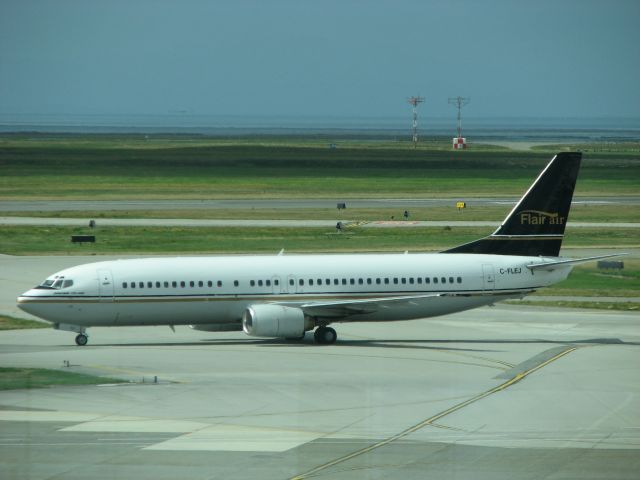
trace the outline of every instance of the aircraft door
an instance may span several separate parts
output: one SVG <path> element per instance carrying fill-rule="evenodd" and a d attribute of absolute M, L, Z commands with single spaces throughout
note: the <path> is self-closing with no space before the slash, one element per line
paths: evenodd
<path fill-rule="evenodd" d="M 495 273 L 494 266 L 490 264 L 482 264 L 483 276 L 483 286 L 484 290 L 495 290 Z"/>
<path fill-rule="evenodd" d="M 103 269 L 97 271 L 98 277 L 98 285 L 100 301 L 103 302 L 112 302 L 114 295 L 114 288 L 112 274 L 111 270 L 101 270 Z"/>

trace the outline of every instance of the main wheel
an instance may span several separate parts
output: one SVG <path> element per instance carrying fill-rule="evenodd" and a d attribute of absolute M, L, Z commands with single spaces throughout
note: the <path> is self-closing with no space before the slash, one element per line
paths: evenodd
<path fill-rule="evenodd" d="M 79 334 L 75 337 L 75 341 L 78 346 L 84 346 L 87 344 L 88 340 L 88 339 L 87 335 L 83 334 Z"/>
<path fill-rule="evenodd" d="M 318 327 L 314 333 L 314 338 L 317 344 L 322 344 L 327 345 L 335 343 L 337 339 L 337 333 L 333 328 L 329 327 Z"/>

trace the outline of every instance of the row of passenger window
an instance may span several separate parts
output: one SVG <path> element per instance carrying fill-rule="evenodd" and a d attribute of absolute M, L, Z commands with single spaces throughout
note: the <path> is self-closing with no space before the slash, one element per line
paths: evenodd
<path fill-rule="evenodd" d="M 393 284 L 412 285 L 447 284 L 462 283 L 462 277 L 390 277 L 382 278 L 337 278 L 298 279 L 298 286 L 320 286 L 357 285 L 386 285 Z M 123 289 L 166 288 L 208 287 L 211 288 L 214 286 L 223 287 L 223 282 L 219 280 L 216 282 L 210 281 L 166 281 L 162 282 L 158 281 L 154 282 L 150 281 L 144 282 L 140 281 L 122 282 Z M 275 278 L 272 280 L 249 280 L 250 287 L 275 286 L 279 286 L 279 280 Z M 295 286 L 295 280 L 290 277 L 289 282 L 289 286 Z M 239 287 L 239 280 L 233 280 L 233 286 Z"/>
<path fill-rule="evenodd" d="M 384 278 L 344 278 L 340 279 L 336 278 L 332 279 L 328 278 L 306 279 L 306 285 L 310 286 L 319 285 L 358 285 L 373 285 L 406 284 L 415 285 L 432 284 L 447 284 L 462 283 L 462 277 L 407 277 L 386 277 Z M 305 285 L 305 279 L 298 279 L 299 286 Z M 289 285 L 294 286 L 294 279 L 289 279 Z"/>
<path fill-rule="evenodd" d="M 150 281 L 146 282 L 137 282 L 133 281 L 131 282 L 122 282 L 122 288 L 129 288 L 133 289 L 138 288 L 142 289 L 145 288 L 186 288 L 187 286 L 192 288 L 199 287 L 213 287 L 214 283 L 218 287 L 223 287 L 223 281 L 212 282 L 214 281 L 188 281 L 190 282 L 182 281 L 166 281 L 162 282 L 158 281 L 154 282 Z M 235 287 L 239 286 L 239 281 L 236 280 L 233 282 Z"/>

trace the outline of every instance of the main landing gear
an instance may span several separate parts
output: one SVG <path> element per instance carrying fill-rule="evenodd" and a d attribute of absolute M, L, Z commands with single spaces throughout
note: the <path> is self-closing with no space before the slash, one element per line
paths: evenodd
<path fill-rule="evenodd" d="M 314 333 L 314 338 L 317 344 L 322 344 L 327 345 L 335 343 L 337 339 L 337 334 L 335 330 L 331 327 L 321 326 L 316 329 Z"/>
<path fill-rule="evenodd" d="M 75 341 L 78 346 L 85 346 L 88 342 L 88 336 L 84 333 L 80 333 L 75 337 Z"/>

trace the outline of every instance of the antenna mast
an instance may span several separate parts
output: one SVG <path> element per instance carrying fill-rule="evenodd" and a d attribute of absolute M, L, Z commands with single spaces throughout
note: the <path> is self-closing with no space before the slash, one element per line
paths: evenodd
<path fill-rule="evenodd" d="M 413 111 L 412 134 L 412 140 L 414 144 L 414 148 L 417 148 L 418 137 L 417 130 L 417 108 L 419 104 L 425 101 L 424 97 L 417 96 L 413 96 L 408 99 L 408 103 L 413 106 Z"/>
<path fill-rule="evenodd" d="M 454 149 L 466 148 L 466 140 L 462 137 L 461 126 L 461 111 L 462 107 L 466 105 L 470 102 L 470 98 L 458 96 L 459 97 L 451 97 L 448 99 L 448 103 L 455 106 L 457 109 L 457 137 L 453 139 L 454 145 Z"/>

